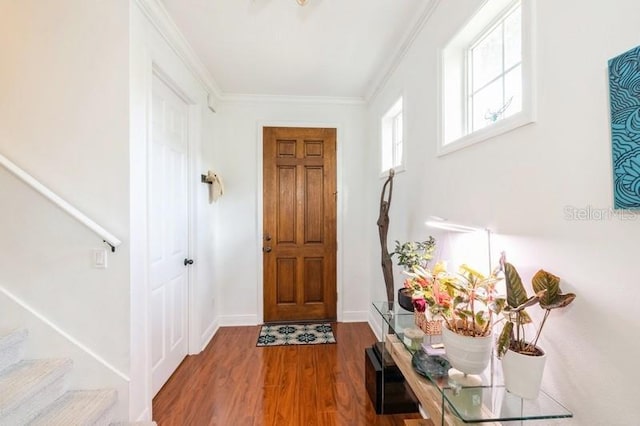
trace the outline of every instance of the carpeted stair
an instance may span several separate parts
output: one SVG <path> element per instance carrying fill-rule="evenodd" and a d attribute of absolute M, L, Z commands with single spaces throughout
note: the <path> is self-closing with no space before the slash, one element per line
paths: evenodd
<path fill-rule="evenodd" d="M 29 333 L 24 328 L 8 332 L 0 332 L 0 425 L 7 426 L 31 425 L 36 426 L 67 426 L 112 425 L 112 410 L 117 400 L 116 390 L 67 390 L 67 376 L 72 368 L 72 361 L 68 359 L 24 359 L 24 345 Z M 129 423 L 117 423 L 124 426 Z M 156 424 L 150 421 L 149 425 Z"/>

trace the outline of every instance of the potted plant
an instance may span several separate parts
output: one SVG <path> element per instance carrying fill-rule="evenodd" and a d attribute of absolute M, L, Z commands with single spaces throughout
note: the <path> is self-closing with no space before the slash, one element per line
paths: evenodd
<path fill-rule="evenodd" d="M 420 266 L 414 266 L 412 271 L 404 271 L 408 277 L 405 281 L 405 289 L 410 293 L 416 320 L 416 324 L 424 332 L 428 335 L 437 335 L 441 334 L 442 322 L 444 317 L 450 313 L 452 299 L 449 293 L 449 286 L 456 278 L 448 274 L 445 263 L 441 261 L 434 266 L 433 270 Z"/>
<path fill-rule="evenodd" d="M 501 267 L 504 272 L 507 296 L 506 304 L 503 308 L 504 317 L 506 321 L 497 342 L 498 357 L 502 359 L 503 373 L 507 390 L 523 398 L 532 399 L 537 398 L 546 361 L 546 355 L 543 349 L 538 346 L 538 340 L 552 310 L 564 307 L 572 303 L 576 296 L 572 293 L 563 294 L 560 289 L 560 277 L 541 269 L 532 277 L 532 287 L 535 293 L 532 297 L 528 296 L 521 279 L 515 267 L 511 264 L 506 262 L 503 254 L 501 261 Z M 527 339 L 525 325 L 533 322 L 525 309 L 537 304 L 545 311 L 542 321 L 532 340 Z"/>
<path fill-rule="evenodd" d="M 395 240 L 395 250 L 389 255 L 398 257 L 397 265 L 404 267 L 405 272 L 412 272 L 417 267 L 426 268 L 429 261 L 432 259 L 435 248 L 435 239 L 431 236 L 425 241 L 413 241 L 401 243 Z M 413 291 L 405 279 L 405 287 L 398 289 L 398 302 L 400 306 L 409 311 L 413 311 L 412 295 Z"/>
<path fill-rule="evenodd" d="M 443 329 L 443 341 L 448 359 L 454 368 L 466 374 L 480 374 L 485 370 L 491 358 L 493 342 L 492 334 L 493 316 L 496 305 L 500 303 L 496 290 L 496 285 L 500 280 L 497 275 L 498 269 L 487 276 L 463 264 L 460 268 L 459 279 L 447 283 L 452 300 L 450 314 L 444 316 L 446 326 Z"/>
<path fill-rule="evenodd" d="M 439 261 L 433 271 L 416 266 L 412 272 L 407 272 L 411 279 L 409 287 L 413 289 L 415 309 L 423 310 L 434 317 L 441 317 L 444 323 L 442 330 L 443 340 L 449 361 L 454 368 L 466 374 L 480 374 L 486 367 L 491 357 L 492 347 L 492 326 L 493 312 L 500 301 L 496 292 L 496 283 L 501 280 L 496 276 L 498 270 L 487 276 L 463 264 L 457 277 L 447 273 L 443 263 Z"/>

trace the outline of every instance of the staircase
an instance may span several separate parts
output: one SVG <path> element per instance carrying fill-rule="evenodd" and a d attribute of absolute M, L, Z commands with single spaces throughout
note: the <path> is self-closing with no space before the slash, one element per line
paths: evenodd
<path fill-rule="evenodd" d="M 24 359 L 24 347 L 28 334 L 27 330 L 20 329 L 5 333 L 0 332 L 0 426 L 68 426 L 109 425 L 113 423 L 112 414 L 113 408 L 117 400 L 117 391 L 108 389 L 100 390 L 67 390 L 67 377 L 72 368 L 72 361 L 68 359 Z M 117 423 L 124 426 L 129 423 Z M 149 425 L 156 424 L 150 421 Z"/>

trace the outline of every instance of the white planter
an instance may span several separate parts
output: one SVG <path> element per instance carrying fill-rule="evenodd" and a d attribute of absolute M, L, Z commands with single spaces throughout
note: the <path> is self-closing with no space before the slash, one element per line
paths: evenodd
<path fill-rule="evenodd" d="M 460 335 L 450 331 L 446 326 L 442 326 L 442 337 L 447 357 L 452 367 L 466 374 L 481 374 L 487 367 L 491 358 L 493 341 L 492 335 L 484 337 L 473 337 Z"/>
<path fill-rule="evenodd" d="M 526 399 L 537 399 L 540 388 L 546 360 L 546 354 L 539 356 L 522 355 L 509 349 L 502 358 L 502 364 L 505 386 L 508 391 L 516 395 Z"/>

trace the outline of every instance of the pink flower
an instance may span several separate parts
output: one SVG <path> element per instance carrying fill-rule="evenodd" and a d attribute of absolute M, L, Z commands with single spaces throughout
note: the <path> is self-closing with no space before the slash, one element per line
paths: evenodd
<path fill-rule="evenodd" d="M 422 277 L 421 277 L 417 279 L 417 283 L 423 288 L 428 288 L 430 285 L 429 281 L 426 279 Z"/>
<path fill-rule="evenodd" d="M 426 302 L 424 299 L 420 298 L 416 299 L 413 299 L 413 303 L 414 309 L 418 312 L 425 312 L 426 308 Z"/>
<path fill-rule="evenodd" d="M 436 296 L 436 303 L 446 308 L 450 306 L 451 297 L 446 293 L 444 292 L 440 292 L 434 296 Z"/>
<path fill-rule="evenodd" d="M 412 279 L 410 278 L 406 278 L 404 282 L 404 287 L 407 288 L 412 288 Z"/>

